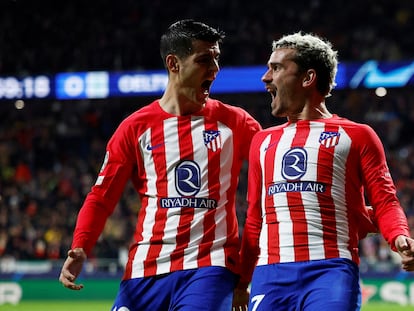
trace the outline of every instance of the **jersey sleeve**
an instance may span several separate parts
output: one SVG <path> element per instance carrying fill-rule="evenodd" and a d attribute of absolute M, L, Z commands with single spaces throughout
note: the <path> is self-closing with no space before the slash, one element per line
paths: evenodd
<path fill-rule="evenodd" d="M 133 163 L 134 155 L 131 146 L 131 140 L 128 134 L 128 128 L 121 124 L 107 144 L 106 152 L 104 161 L 94 186 L 88 194 L 79 212 L 73 238 L 72 248 L 83 248 L 88 255 L 90 253 L 103 230 L 107 219 L 112 213 L 122 194 L 127 181 L 130 177 L 133 170 Z"/>
<path fill-rule="evenodd" d="M 393 181 L 386 161 L 386 157 L 383 146 L 379 138 L 372 128 L 366 126 L 363 130 L 359 131 L 361 147 L 361 166 L 363 177 L 364 186 L 369 201 L 373 208 L 373 215 L 375 223 L 377 224 L 381 233 L 394 251 L 396 250 L 394 243 L 398 235 L 404 235 L 409 236 L 409 230 L 405 213 L 401 206 L 396 194 L 396 189 Z"/>
<path fill-rule="evenodd" d="M 256 133 L 262 129 L 261 126 L 258 121 L 255 120 L 252 116 L 247 113 L 246 112 L 247 116 L 246 116 L 247 132 L 245 133 L 246 137 L 245 135 L 246 142 L 252 142 L 253 137 Z M 246 159 L 248 159 L 249 155 L 249 151 L 246 155 Z M 248 152 L 250 149 L 250 145 L 249 143 L 249 148 L 247 148 Z"/>
<path fill-rule="evenodd" d="M 238 113 L 232 115 L 238 118 L 237 124 L 234 130 L 237 131 L 242 131 L 238 137 L 241 137 L 240 145 L 241 155 L 243 159 L 248 160 L 249 156 L 250 145 L 254 135 L 263 128 L 261 127 L 259 122 L 251 116 L 248 112 L 241 108 L 232 106 L 231 109 L 235 109 Z"/>
<path fill-rule="evenodd" d="M 260 143 L 256 135 L 253 139 L 250 148 L 249 157 L 248 180 L 248 192 L 247 196 L 248 202 L 248 206 L 246 222 L 243 231 L 242 238 L 242 242 L 240 254 L 241 262 L 241 276 L 239 281 L 238 288 L 246 289 L 250 283 L 259 253 L 259 237 L 262 224 L 261 197 L 262 182 L 261 171 L 259 156 L 259 147 Z"/>

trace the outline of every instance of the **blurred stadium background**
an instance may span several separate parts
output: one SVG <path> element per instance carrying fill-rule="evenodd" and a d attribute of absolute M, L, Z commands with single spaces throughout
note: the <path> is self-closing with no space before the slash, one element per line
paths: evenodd
<path fill-rule="evenodd" d="M 81 277 L 95 290 L 74 295 L 61 288 L 57 280 L 59 269 L 69 247 L 77 213 L 101 165 L 107 140 L 122 119 L 128 114 L 158 97 L 165 80 L 164 72 L 158 50 L 160 35 L 171 22 L 183 18 L 196 18 L 226 31 L 227 37 L 222 47 L 221 72 L 213 88 L 213 97 L 245 108 L 266 127 L 283 121 L 270 116 L 270 96 L 265 93 L 260 81 L 271 47 L 271 41 L 284 34 L 300 30 L 316 33 L 329 39 L 339 52 L 341 72 L 338 88 L 328 100 L 330 110 L 353 120 L 370 124 L 380 136 L 384 144 L 391 172 L 414 237 L 414 69 L 414 42 L 411 37 L 414 26 L 414 2 L 407 1 L 367 0 L 356 4 L 344 0 L 326 1 L 318 0 L 289 2 L 233 0 L 208 0 L 200 3 L 178 0 L 171 4 L 161 0 L 91 1 L 37 1 L 1 0 L 0 6 L 0 305 L 38 299 L 106 299 L 115 293 L 135 224 L 135 216 L 139 206 L 132 188 L 128 187 L 113 216 L 109 221 Z M 414 305 L 414 276 L 400 270 L 397 258 L 379 235 L 372 235 L 361 241 L 360 250 L 364 301 L 385 301 L 406 305 Z M 242 232 L 246 207 L 245 198 L 246 178 L 241 177 L 237 208 Z"/>

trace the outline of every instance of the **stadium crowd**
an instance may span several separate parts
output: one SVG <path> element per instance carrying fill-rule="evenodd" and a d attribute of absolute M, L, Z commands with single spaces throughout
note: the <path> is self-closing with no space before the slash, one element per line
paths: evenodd
<path fill-rule="evenodd" d="M 263 64 L 268 56 L 271 40 L 284 34 L 300 30 L 311 32 L 327 37 L 340 52 L 340 60 L 364 60 L 371 59 L 384 60 L 411 59 L 414 43 L 411 37 L 414 22 L 413 13 L 414 3 L 410 1 L 365 0 L 359 2 L 357 7 L 353 1 L 339 0 L 327 2 L 319 0 L 285 2 L 280 4 L 270 0 L 251 1 L 247 0 L 220 0 L 190 1 L 178 0 L 171 3 L 159 0 L 126 0 L 121 2 L 112 0 L 35 1 L 3 0 L 0 4 L 0 75 L 50 73 L 65 71 L 151 69 L 162 67 L 162 63 L 158 54 L 159 38 L 168 25 L 176 20 L 189 17 L 201 20 L 225 31 L 228 35 L 223 46 L 221 60 L 222 65 L 244 65 Z"/>
<path fill-rule="evenodd" d="M 410 39 L 413 26 L 413 3 L 406 1 L 367 0 L 358 4 L 358 9 L 348 0 L 331 1 L 327 7 L 319 0 L 293 2 L 275 8 L 274 1 L 232 1 L 210 0 L 191 5 L 183 1 L 177 1 L 166 9 L 162 1 L 126 1 L 122 3 L 108 0 L 97 2 L 93 1 L 39 2 L 14 0 L 0 2 L 0 76 L 92 70 L 128 70 L 161 68 L 162 64 L 158 53 L 159 35 L 170 22 L 178 18 L 192 17 L 220 27 L 227 33 L 221 61 L 222 66 L 239 66 L 266 63 L 271 40 L 285 33 L 301 29 L 317 33 L 331 39 L 342 61 L 375 59 L 380 60 L 404 60 L 413 59 L 414 41 Z M 30 101 L 24 109 L 16 110 L 11 102 L 0 102 L 0 258 L 11 257 L 20 260 L 64 259 L 71 242 L 70 238 L 78 210 L 102 163 L 106 141 L 122 118 L 152 99 L 137 98 L 84 101 Z M 327 99 L 332 111 L 356 121 L 368 123 L 378 132 L 385 146 L 391 172 L 397 187 L 398 195 L 405 210 L 414 236 L 414 115 L 414 93 L 412 89 L 390 89 L 386 97 L 377 97 L 372 90 L 337 90 L 333 100 Z M 117 259 L 130 242 L 139 205 L 130 186 L 109 221 L 94 253 L 98 257 Z M 371 235 L 361 242 L 362 270 L 389 271 L 395 269 L 393 254 L 379 235 Z M 220 96 L 222 100 L 245 108 L 266 127 L 278 122 L 270 116 L 268 94 L 229 94 Z M 242 231 L 246 207 L 245 198 L 246 178 L 241 178 L 237 207 Z"/>

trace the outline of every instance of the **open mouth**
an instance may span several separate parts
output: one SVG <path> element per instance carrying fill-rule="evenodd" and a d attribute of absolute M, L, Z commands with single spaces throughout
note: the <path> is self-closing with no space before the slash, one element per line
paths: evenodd
<path fill-rule="evenodd" d="M 204 94 L 208 95 L 210 91 L 210 88 L 212 84 L 212 81 L 208 80 L 205 80 L 202 84 L 201 86 L 203 90 L 204 88 Z"/>
<path fill-rule="evenodd" d="M 272 100 L 274 100 L 277 94 L 277 89 L 275 87 L 267 86 L 266 88 L 267 90 L 270 94 L 272 98 Z"/>

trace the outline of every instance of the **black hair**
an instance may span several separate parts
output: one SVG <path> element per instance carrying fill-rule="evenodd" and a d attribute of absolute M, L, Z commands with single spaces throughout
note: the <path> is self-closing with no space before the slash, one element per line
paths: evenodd
<path fill-rule="evenodd" d="M 161 37 L 160 44 L 160 52 L 164 65 L 168 54 L 174 54 L 180 57 L 184 58 L 192 53 L 193 43 L 194 40 L 199 40 L 213 43 L 218 41 L 220 44 L 225 37 L 225 33 L 223 31 L 216 29 L 201 22 L 195 21 L 191 19 L 185 19 L 173 23 Z"/>

